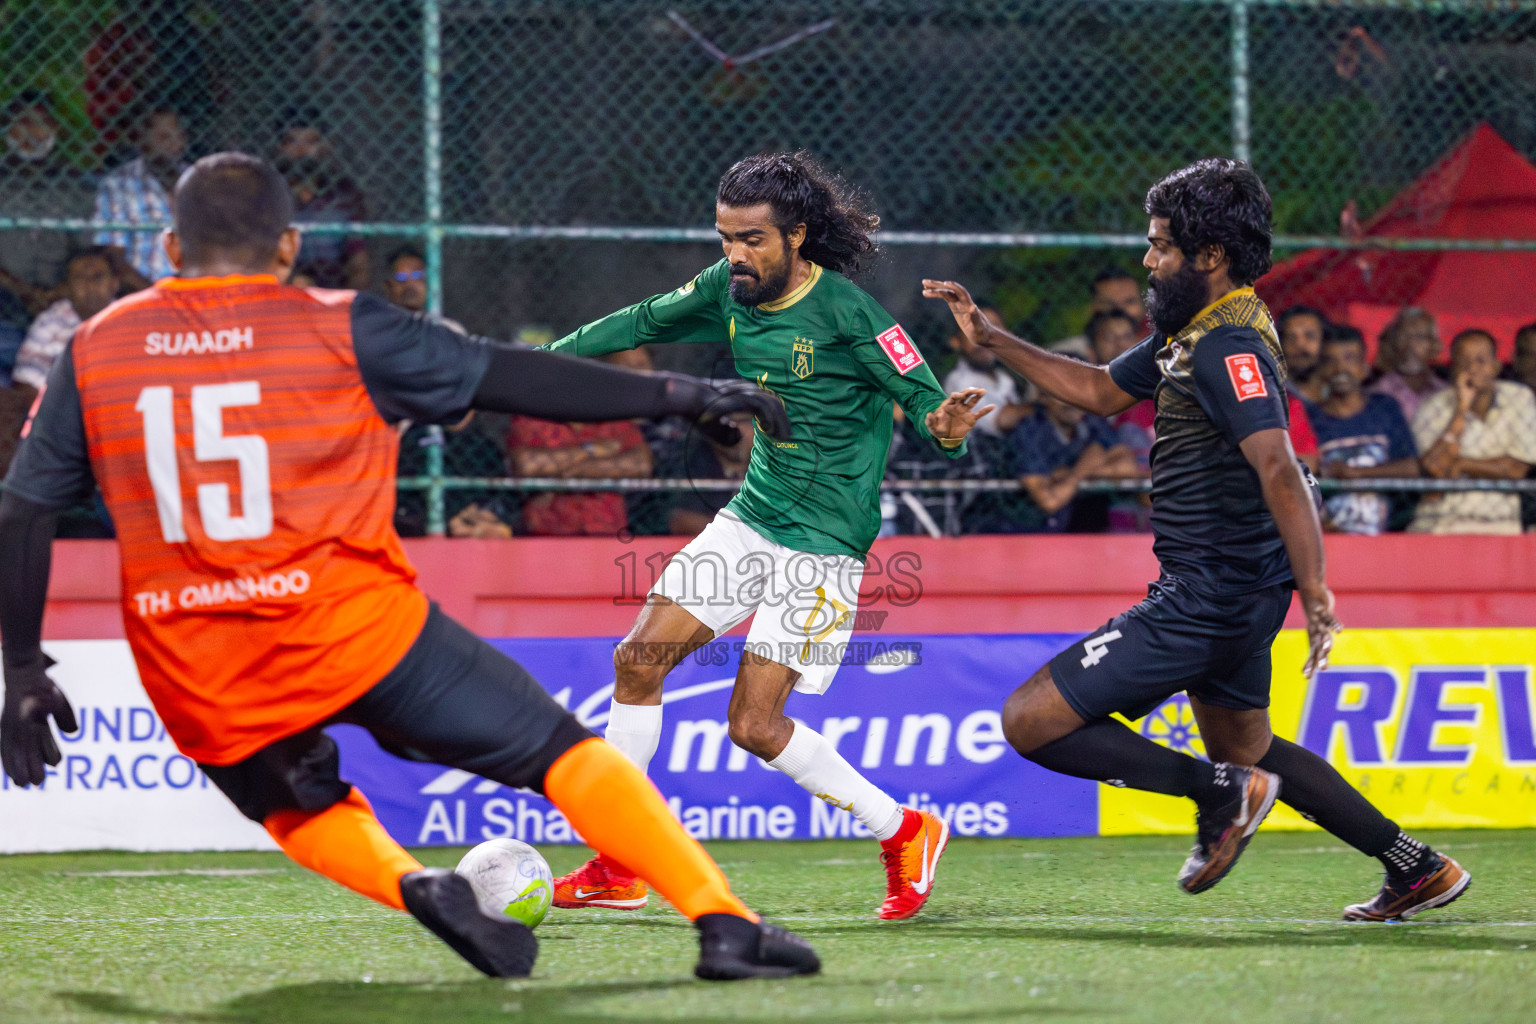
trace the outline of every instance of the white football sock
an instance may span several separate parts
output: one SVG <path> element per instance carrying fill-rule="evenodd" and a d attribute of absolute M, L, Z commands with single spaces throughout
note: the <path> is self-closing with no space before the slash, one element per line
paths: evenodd
<path fill-rule="evenodd" d="M 888 839 L 897 834 L 903 819 L 903 810 L 895 800 L 862 776 L 820 734 L 796 721 L 793 733 L 784 750 L 768 764 L 788 775 L 812 794 L 849 811 L 881 841 Z"/>
<path fill-rule="evenodd" d="M 644 774 L 658 748 L 663 727 L 663 705 L 628 705 L 612 700 L 605 738 L 639 768 Z"/>

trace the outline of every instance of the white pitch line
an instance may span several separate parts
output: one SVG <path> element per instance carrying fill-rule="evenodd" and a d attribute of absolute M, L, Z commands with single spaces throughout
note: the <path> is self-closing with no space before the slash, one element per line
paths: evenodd
<path fill-rule="evenodd" d="M 44 915 L 22 918 L 0 918 L 0 924 L 14 925 L 47 924 L 89 925 L 165 923 L 173 924 L 238 921 L 306 920 L 311 921 L 352 920 L 378 920 L 378 914 L 310 914 L 294 913 L 287 914 L 223 915 L 119 917 L 108 918 Z"/>
<path fill-rule="evenodd" d="M 1363 922 L 1346 922 L 1336 918 L 1316 919 L 1269 917 L 1179 917 L 1083 915 L 1050 916 L 1025 916 L 954 917 L 928 923 L 971 926 L 979 930 L 994 924 L 1147 924 L 1170 925 L 1327 925 L 1372 930 L 1372 924 Z M 97 925 L 104 924 L 185 923 L 293 920 L 327 921 L 336 920 L 379 920 L 378 914 L 295 914 L 274 914 L 131 917 L 96 918 L 73 915 L 0 918 L 1 925 L 51 924 Z M 1416 920 L 1386 927 L 1427 927 L 1471 929 L 1536 927 L 1536 921 L 1472 922 L 1449 920 Z M 770 916 L 775 921 L 798 923 L 840 925 L 865 925 L 871 920 L 862 916 L 836 917 L 813 915 L 783 914 Z"/>
<path fill-rule="evenodd" d="M 991 916 L 970 918 L 950 917 L 936 921 L 929 917 L 929 924 L 968 925 L 980 929 L 991 924 L 1140 924 L 1185 925 L 1232 924 L 1336 925 L 1368 929 L 1373 926 L 1368 922 L 1347 922 L 1337 918 L 1313 919 L 1262 917 L 1178 917 L 1068 915 L 1064 916 Z M 1536 921 L 1472 922 L 1449 920 L 1415 920 L 1390 925 L 1386 927 L 1500 928 L 1536 927 Z M 773 921 L 818 924 L 867 924 L 865 917 L 830 917 L 814 915 L 769 915 Z"/>
<path fill-rule="evenodd" d="M 1079 851 L 1064 850 L 1060 851 L 1006 850 L 968 852 L 967 857 L 975 859 L 1070 859 L 1076 861 L 1087 859 L 1107 862 L 1122 858 L 1160 858 L 1183 856 L 1183 850 L 1153 850 L 1095 851 L 1086 855 Z M 1342 845 L 1290 848 L 1265 846 L 1258 848 L 1263 856 L 1316 855 L 1352 854 L 1357 852 L 1350 847 Z M 1459 843 L 1436 846 L 1437 850 L 1452 852 L 1490 848 L 1504 848 L 1513 844 L 1481 843 Z M 1103 838 L 1148 838 L 1144 836 L 1115 836 Z M 813 866 L 821 863 L 834 864 L 838 861 L 810 862 Z M 1179 838 L 1170 833 L 1169 838 Z"/>
<path fill-rule="evenodd" d="M 87 872 L 60 872 L 65 877 L 133 878 L 150 878 L 187 876 L 210 877 L 238 877 L 285 874 L 289 873 L 284 869 L 264 869 L 256 868 L 228 869 L 210 868 L 204 869 L 128 870 L 111 870 Z"/>

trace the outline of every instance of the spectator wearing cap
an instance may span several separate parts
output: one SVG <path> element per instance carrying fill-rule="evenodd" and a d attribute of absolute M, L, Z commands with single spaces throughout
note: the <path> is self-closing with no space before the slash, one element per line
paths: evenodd
<path fill-rule="evenodd" d="M 1508 480 L 1524 478 L 1536 463 L 1536 396 L 1522 384 L 1497 379 L 1501 367 L 1493 337 L 1484 330 L 1465 330 L 1451 344 L 1452 385 L 1424 400 L 1413 423 L 1426 474 L 1437 478 Z M 1520 501 L 1517 494 L 1469 491 L 1429 495 L 1421 502 L 1409 529 L 1414 532 L 1449 534 L 1515 534 L 1521 531 Z"/>

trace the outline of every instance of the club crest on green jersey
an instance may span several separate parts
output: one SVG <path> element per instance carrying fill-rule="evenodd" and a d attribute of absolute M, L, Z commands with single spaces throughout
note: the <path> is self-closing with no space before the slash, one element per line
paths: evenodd
<path fill-rule="evenodd" d="M 808 378 L 813 372 L 814 341 L 796 336 L 792 346 L 791 369 L 795 376 L 801 379 Z"/>

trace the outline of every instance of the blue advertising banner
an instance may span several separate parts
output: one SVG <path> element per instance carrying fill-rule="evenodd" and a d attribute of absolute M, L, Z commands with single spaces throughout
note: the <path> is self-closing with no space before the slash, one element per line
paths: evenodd
<path fill-rule="evenodd" d="M 1308 648 L 1304 631 L 1282 631 L 1274 646 L 1270 714 L 1276 732 L 1328 758 L 1351 783 L 1404 827 L 1536 827 L 1536 629 L 1351 630 L 1338 637 L 1331 665 L 1308 684 L 1300 672 Z M 935 810 L 962 836 L 1189 834 L 1193 812 L 1187 800 L 1071 779 L 1040 770 L 1013 753 L 1002 739 L 999 710 L 1008 692 L 1057 651 L 1068 646 L 1094 658 L 1078 635 L 894 636 L 853 643 L 827 695 L 791 695 L 787 710 L 836 743 L 843 755 L 899 800 Z M 59 737 L 62 758 L 41 787 L 21 789 L 0 776 L 0 851 L 271 849 L 274 842 L 260 826 L 244 818 L 171 740 L 141 685 L 127 643 L 121 640 L 48 641 L 54 678 L 73 701 L 82 729 Z M 699 839 L 860 837 L 864 832 L 846 812 L 822 802 L 730 744 L 725 713 L 743 641 L 727 638 L 688 658 L 668 679 L 664 732 L 650 773 L 683 825 Z M 361 730 L 336 726 L 345 777 L 364 788 L 392 833 L 406 844 L 469 844 L 504 835 L 540 843 L 576 842 L 568 823 L 546 801 L 445 767 L 405 762 L 384 753 Z M 613 642 L 601 639 L 522 639 L 493 642 L 528 667 L 563 705 L 601 733 L 611 698 Z M 1176 750 L 1203 757 L 1204 747 L 1188 699 L 1180 693 L 1132 726 L 1145 736 Z M 1265 828 L 1314 828 L 1291 809 L 1278 805 Z"/>
<path fill-rule="evenodd" d="M 1006 695 L 1076 635 L 900 636 L 852 644 L 827 694 L 790 696 L 787 712 L 819 731 L 871 780 L 904 803 L 923 806 L 947 817 L 955 834 L 965 836 L 1092 836 L 1099 832 L 1098 785 L 1042 770 L 1013 753 L 1002 736 L 999 711 Z M 728 738 L 726 709 L 743 640 L 728 637 L 708 645 L 684 661 L 667 679 L 664 734 L 649 773 L 686 829 L 698 839 L 802 839 L 859 837 L 869 835 L 848 812 L 816 799 L 785 776 L 734 746 Z M 343 776 L 365 791 L 393 836 L 409 845 L 463 845 L 503 836 L 538 843 L 579 842 L 562 815 L 542 798 L 451 769 L 402 761 L 384 752 L 360 729 L 344 726 L 331 729 L 342 749 Z M 602 639 L 506 639 L 491 642 L 527 667 L 555 698 L 601 735 L 612 694 L 614 641 Z"/>

